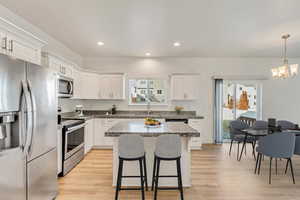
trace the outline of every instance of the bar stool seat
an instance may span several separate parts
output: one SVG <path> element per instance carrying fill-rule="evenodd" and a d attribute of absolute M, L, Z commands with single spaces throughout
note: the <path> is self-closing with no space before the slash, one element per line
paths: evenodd
<path fill-rule="evenodd" d="M 171 134 L 167 134 L 169 135 L 162 135 L 157 138 L 156 146 L 154 154 L 154 163 L 152 179 L 152 192 L 154 188 L 154 200 L 158 199 L 157 198 L 157 190 L 179 190 L 180 192 L 181 200 L 184 200 L 183 191 L 182 181 L 181 170 L 181 139 L 179 135 Z M 176 161 L 177 171 L 177 175 L 161 175 L 159 174 L 160 168 L 160 162 L 162 161 Z M 178 187 L 169 188 L 158 187 L 159 179 L 160 178 L 177 178 L 178 182 Z"/>
<path fill-rule="evenodd" d="M 118 200 L 119 191 L 122 190 L 141 190 L 142 198 L 142 200 L 146 199 L 145 198 L 145 192 L 144 185 L 146 185 L 146 190 L 148 190 L 147 174 L 146 163 L 146 159 L 144 147 L 144 142 L 142 137 L 138 135 L 130 134 L 120 135 L 118 146 L 119 164 L 118 168 L 117 183 L 116 187 L 115 200 Z M 139 163 L 140 172 L 139 176 L 123 176 L 123 169 L 124 161 L 138 161 Z M 122 178 L 140 178 L 141 182 L 141 187 L 135 188 L 122 188 Z"/>

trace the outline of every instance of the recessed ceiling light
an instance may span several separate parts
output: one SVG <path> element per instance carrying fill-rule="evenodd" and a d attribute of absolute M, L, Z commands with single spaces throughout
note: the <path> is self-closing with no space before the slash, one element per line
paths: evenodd
<path fill-rule="evenodd" d="M 104 44 L 104 43 L 100 41 L 97 43 L 99 46 L 103 46 Z"/>
<path fill-rule="evenodd" d="M 175 42 L 174 41 L 173 46 L 177 47 L 181 46 L 181 43 L 179 42 Z"/>
<path fill-rule="evenodd" d="M 147 52 L 149 53 L 144 54 L 147 56 L 151 56 L 151 53 Z"/>

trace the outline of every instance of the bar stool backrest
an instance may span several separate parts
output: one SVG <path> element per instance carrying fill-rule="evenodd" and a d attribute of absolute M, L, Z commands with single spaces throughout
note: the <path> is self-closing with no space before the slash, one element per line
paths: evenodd
<path fill-rule="evenodd" d="M 156 156 L 167 159 L 170 158 L 170 159 L 173 158 L 173 159 L 181 156 L 181 139 L 179 135 L 171 134 L 165 134 L 167 135 L 162 135 L 157 138 L 156 148 L 155 152 Z"/>
<path fill-rule="evenodd" d="M 140 135 L 132 134 L 124 134 L 119 137 L 118 147 L 119 157 L 127 159 L 131 159 L 138 158 L 144 156 L 145 152 L 144 147 L 144 143 L 143 139 Z"/>

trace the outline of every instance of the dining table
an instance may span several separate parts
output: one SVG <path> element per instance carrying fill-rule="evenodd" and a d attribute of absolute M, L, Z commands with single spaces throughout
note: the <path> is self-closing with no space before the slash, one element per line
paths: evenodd
<path fill-rule="evenodd" d="M 249 128 L 241 131 L 245 136 L 243 141 L 243 145 L 241 151 L 238 161 L 240 161 L 243 153 L 244 152 L 248 137 L 254 137 L 255 139 L 253 144 L 252 144 L 255 149 L 256 141 L 259 137 L 263 137 L 273 133 L 268 129 L 257 129 Z M 289 132 L 294 133 L 297 135 L 295 136 L 300 136 L 300 128 L 295 128 L 297 129 L 291 129 L 280 131 L 283 132 Z M 253 149 L 253 155 L 256 160 L 256 158 L 255 151 Z"/>

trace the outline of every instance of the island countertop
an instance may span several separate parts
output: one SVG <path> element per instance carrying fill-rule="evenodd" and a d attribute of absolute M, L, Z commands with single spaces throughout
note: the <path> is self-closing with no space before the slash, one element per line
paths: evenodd
<path fill-rule="evenodd" d="M 123 121 L 125 122 L 120 122 L 115 125 L 109 129 L 105 132 L 105 136 L 110 137 L 117 137 L 123 134 L 136 134 L 140 135 L 144 137 L 153 137 L 158 136 L 164 134 L 177 134 L 181 136 L 190 137 L 200 137 L 200 132 L 192 128 L 188 125 L 183 123 L 174 123 L 176 122 L 168 123 L 162 123 L 160 126 L 156 127 L 149 127 L 145 126 L 144 122 L 138 121 Z"/>

